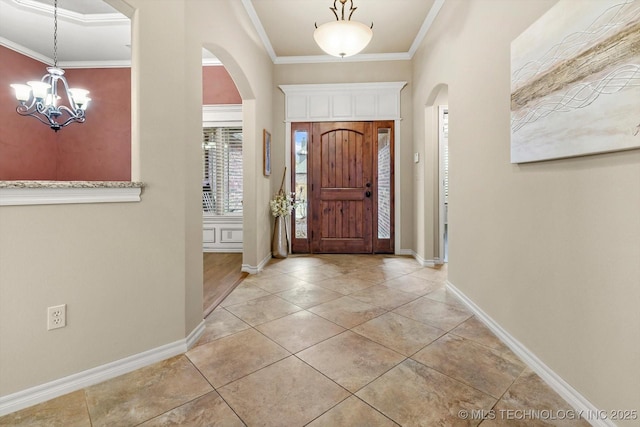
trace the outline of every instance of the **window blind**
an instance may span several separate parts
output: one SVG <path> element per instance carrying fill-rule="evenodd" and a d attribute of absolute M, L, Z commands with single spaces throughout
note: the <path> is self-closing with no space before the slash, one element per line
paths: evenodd
<path fill-rule="evenodd" d="M 210 127 L 203 129 L 202 155 L 203 163 L 203 211 L 216 215 L 242 214 L 243 185 L 242 180 L 242 127 Z"/>

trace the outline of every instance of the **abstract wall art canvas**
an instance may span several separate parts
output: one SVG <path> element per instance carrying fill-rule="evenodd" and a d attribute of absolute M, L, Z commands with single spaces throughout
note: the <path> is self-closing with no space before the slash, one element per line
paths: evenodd
<path fill-rule="evenodd" d="M 521 163 L 640 148 L 640 0 L 561 0 L 511 43 L 511 163 Z"/>

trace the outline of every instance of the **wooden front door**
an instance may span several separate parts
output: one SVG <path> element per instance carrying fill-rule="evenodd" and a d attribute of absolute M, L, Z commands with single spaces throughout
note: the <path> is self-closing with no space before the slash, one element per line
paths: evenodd
<path fill-rule="evenodd" d="M 372 122 L 324 122 L 313 124 L 312 131 L 310 180 L 311 188 L 311 253 L 373 253 L 373 214 L 374 174 L 373 165 L 373 126 Z"/>

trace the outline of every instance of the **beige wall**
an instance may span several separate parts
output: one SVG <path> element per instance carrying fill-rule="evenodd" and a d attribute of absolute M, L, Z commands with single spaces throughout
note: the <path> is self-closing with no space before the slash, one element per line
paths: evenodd
<path fill-rule="evenodd" d="M 202 321 L 201 176 L 199 141 L 201 137 L 201 49 L 204 44 L 221 57 L 245 100 L 245 161 L 248 166 L 245 205 L 252 226 L 244 261 L 254 265 L 269 254 L 268 182 L 255 165 L 261 163 L 262 129 L 272 127 L 272 65 L 256 35 L 245 30 L 252 27 L 239 1 L 225 0 L 213 2 L 185 2 L 181 0 L 126 0 L 136 9 L 133 18 L 133 56 L 132 60 L 133 124 L 132 177 L 146 182 L 141 203 L 0 207 L 0 397 L 183 339 Z M 68 327 L 52 331 L 46 331 L 46 307 L 64 303 L 68 306 Z"/>
<path fill-rule="evenodd" d="M 273 95 L 274 103 L 274 128 L 273 137 L 276 163 L 274 167 L 273 192 L 278 191 L 284 165 L 285 149 L 284 145 L 285 137 L 285 97 L 278 85 L 303 84 L 351 83 L 405 81 L 408 83 L 401 92 L 400 159 L 401 168 L 395 172 L 395 178 L 400 180 L 402 207 L 400 218 L 396 211 L 396 223 L 401 223 L 400 247 L 395 250 L 413 249 L 413 186 L 410 166 L 413 162 L 412 149 L 412 116 L 411 112 L 412 72 L 410 61 L 387 61 L 383 62 L 359 62 L 275 65 Z"/>
<path fill-rule="evenodd" d="M 414 121 L 418 123 L 432 89 L 442 82 L 448 85 L 450 121 L 450 247 L 449 280 L 492 318 L 593 404 L 602 409 L 640 409 L 640 255 L 640 150 L 521 165 L 510 164 L 510 42 L 556 2 L 552 0 L 521 1 L 503 0 L 482 1 L 448 0 L 440 13 L 433 28 L 414 59 Z"/>

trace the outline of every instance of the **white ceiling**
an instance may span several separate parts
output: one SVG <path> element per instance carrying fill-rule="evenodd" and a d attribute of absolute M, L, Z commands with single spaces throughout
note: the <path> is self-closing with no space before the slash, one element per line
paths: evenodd
<path fill-rule="evenodd" d="M 445 0 L 353 0 L 357 9 L 351 18 L 369 25 L 373 23 L 374 36 L 370 44 L 362 53 L 350 58 L 334 58 L 324 54 L 313 40 L 314 23 L 320 24 L 336 19 L 328 7 L 333 6 L 333 0 L 241 0 L 274 63 L 286 63 L 410 59 Z M 107 3 L 118 4 L 118 0 L 58 0 L 58 63 L 62 67 L 85 66 L 121 66 L 130 64 L 130 21 Z M 53 0 L 0 0 L 0 44 L 47 63 L 53 63 Z"/>

